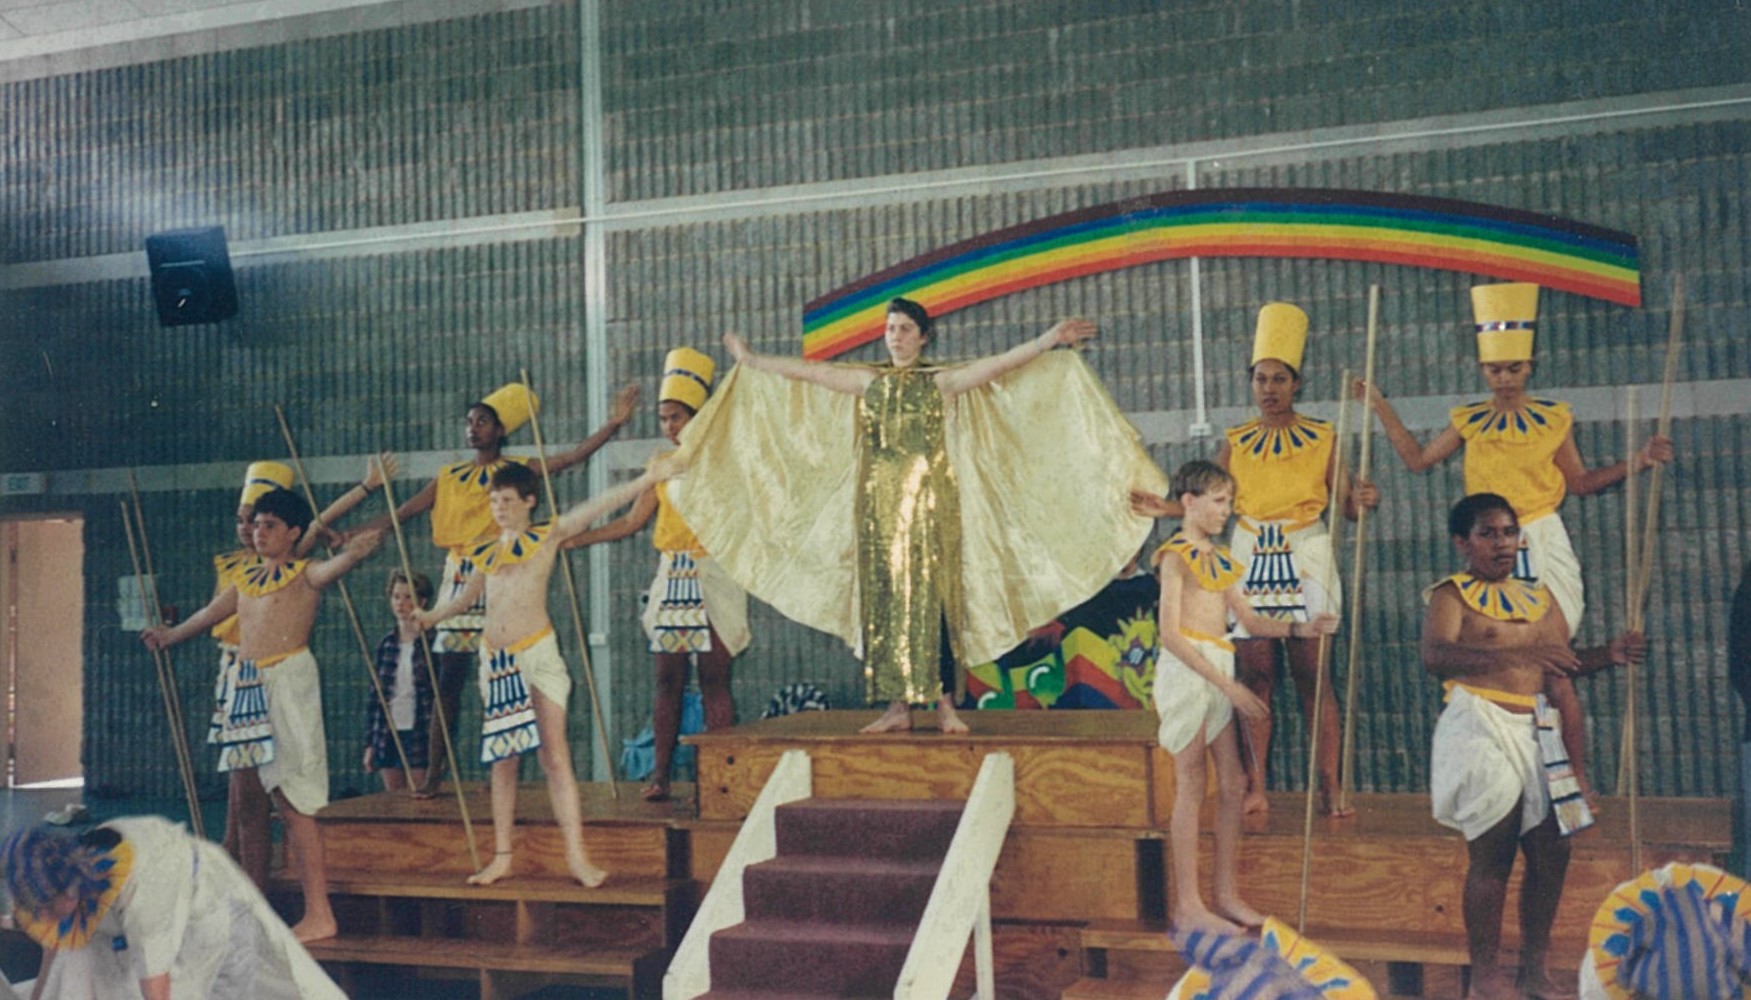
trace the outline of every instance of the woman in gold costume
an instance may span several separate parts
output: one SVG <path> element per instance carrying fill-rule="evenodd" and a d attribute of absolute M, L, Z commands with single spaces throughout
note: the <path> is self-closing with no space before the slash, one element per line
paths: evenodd
<path fill-rule="evenodd" d="M 725 345 L 739 365 L 681 438 L 693 485 L 680 505 L 688 522 L 737 582 L 796 621 L 836 633 L 862 655 L 868 700 L 888 707 L 865 733 L 911 729 L 911 705 L 937 700 L 937 726 L 947 734 L 967 731 L 955 710 L 953 662 L 984 662 L 1014 646 L 1027 631 L 1095 593 L 1137 551 L 1150 523 L 1128 511 L 1127 488 L 1165 481 L 1091 371 L 1070 351 L 1044 358 L 1054 347 L 1081 344 L 1097 331 L 1086 319 L 1068 319 L 1016 348 L 955 366 L 927 366 L 921 359 L 934 334 L 930 315 L 915 301 L 890 301 L 885 334 L 889 364 L 833 364 L 756 353 L 736 334 L 725 335 Z M 1058 463 L 1042 477 L 1037 463 Z"/>

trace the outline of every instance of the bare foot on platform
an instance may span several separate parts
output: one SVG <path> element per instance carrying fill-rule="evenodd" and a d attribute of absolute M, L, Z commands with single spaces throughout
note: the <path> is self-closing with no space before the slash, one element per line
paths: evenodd
<path fill-rule="evenodd" d="M 1329 791 L 1321 791 L 1319 798 L 1318 811 L 1320 815 L 1335 819 L 1343 819 L 1352 817 L 1356 814 L 1354 808 L 1347 803 L 1338 806 L 1336 797 Z"/>
<path fill-rule="evenodd" d="M 1519 991 L 1529 1000 L 1575 1000 L 1577 993 L 1556 983 L 1546 971 L 1532 976 L 1522 975 L 1519 984 Z"/>
<path fill-rule="evenodd" d="M 897 702 L 890 705 L 881 717 L 861 729 L 859 733 L 870 734 L 909 731 L 912 727 L 910 706 L 902 702 Z"/>
<path fill-rule="evenodd" d="M 1175 915 L 1171 925 L 1174 933 L 1183 935 L 1198 932 L 1225 935 L 1238 935 L 1244 933 L 1243 928 L 1201 907 L 1197 910 Z"/>
<path fill-rule="evenodd" d="M 412 799 L 418 801 L 432 800 L 436 794 L 435 790 L 431 787 L 426 785 L 414 785 L 409 787 L 409 794 Z"/>
<path fill-rule="evenodd" d="M 667 782 L 653 781 L 645 786 L 640 795 L 644 801 L 653 802 L 667 801 L 670 797 L 670 787 Z"/>
<path fill-rule="evenodd" d="M 1470 984 L 1465 996 L 1467 1000 L 1523 1000 L 1520 991 L 1512 987 L 1510 980 L 1502 969 L 1472 966 L 1470 974 Z"/>
<path fill-rule="evenodd" d="M 1212 910 L 1214 914 L 1237 925 L 1244 931 L 1250 933 L 1258 931 L 1265 922 L 1265 915 L 1257 911 L 1237 896 L 1230 898 L 1218 898 L 1213 900 Z"/>
<path fill-rule="evenodd" d="M 491 862 L 479 871 L 468 877 L 466 881 L 468 885 L 484 886 L 491 885 L 512 873 L 512 852 L 496 852 Z"/>
<path fill-rule="evenodd" d="M 1269 802 L 1263 791 L 1247 791 L 1243 801 L 1243 816 L 1264 816 L 1269 814 Z"/>
<path fill-rule="evenodd" d="M 938 725 L 940 732 L 947 734 L 965 734 L 970 732 L 968 725 L 960 718 L 953 703 L 946 697 L 938 701 L 937 707 Z"/>
<path fill-rule="evenodd" d="M 586 888 L 594 888 L 600 886 L 607 878 L 609 873 L 591 864 L 582 853 L 574 854 L 568 851 L 567 858 L 568 867 L 575 879 Z"/>
<path fill-rule="evenodd" d="M 325 918 L 312 919 L 308 916 L 293 927 L 292 931 L 297 941 L 304 943 L 334 937 L 338 930 L 335 920 L 331 914 Z"/>

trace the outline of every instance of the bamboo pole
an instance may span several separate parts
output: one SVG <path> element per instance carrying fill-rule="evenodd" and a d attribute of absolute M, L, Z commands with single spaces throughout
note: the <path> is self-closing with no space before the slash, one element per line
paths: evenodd
<path fill-rule="evenodd" d="M 1316 797 L 1318 790 L 1318 758 L 1331 636 L 1322 634 L 1317 638 L 1316 671 L 1313 710 L 1309 723 L 1309 743 L 1303 823 L 1297 926 L 1298 932 L 1304 931 L 1306 926 L 1311 870 L 1311 840 Z M 1334 444 L 1330 483 L 1329 532 L 1332 536 L 1334 562 L 1338 551 L 1337 538 L 1341 534 L 1343 499 L 1348 480 L 1344 460 L 1345 427 L 1348 413 L 1347 388 L 1353 376 L 1348 368 L 1342 372 L 1337 418 L 1334 431 Z"/>
<path fill-rule="evenodd" d="M 1681 273 L 1674 275 L 1672 294 L 1673 299 L 1663 377 L 1660 408 L 1656 433 L 1662 437 L 1670 437 L 1672 398 L 1685 316 L 1685 284 Z M 1642 618 L 1654 567 L 1658 537 L 1657 526 L 1662 492 L 1664 465 L 1655 465 L 1651 471 L 1641 539 L 1642 545 L 1636 594 L 1639 600 L 1637 620 Z M 1628 475 L 1633 478 L 1637 473 L 1633 451 Z"/>
<path fill-rule="evenodd" d="M 1354 768 L 1356 722 L 1359 683 L 1364 574 L 1368 509 L 1362 507 L 1357 510 L 1354 553 L 1348 597 L 1350 605 L 1350 625 L 1347 636 L 1347 655 L 1342 747 L 1339 764 L 1339 784 L 1336 811 L 1343 812 L 1349 808 L 1349 794 Z M 1371 285 L 1369 291 L 1364 381 L 1371 393 L 1374 383 L 1380 295 L 1380 285 Z M 1364 405 L 1357 476 L 1365 480 L 1371 475 L 1371 432 L 1374 423 Z M 1334 560 L 1336 540 L 1334 535 Z"/>
<path fill-rule="evenodd" d="M 620 796 L 618 784 L 614 779 L 615 764 L 608 738 L 606 725 L 595 682 L 577 587 L 569 558 L 560 552 L 555 559 L 561 566 L 580 655 L 581 669 L 590 698 L 592 716 L 599 746 L 610 773 L 609 785 L 612 798 L 617 801 Z M 530 397 L 530 421 L 551 518 L 558 519 L 560 512 L 548 468 L 543 439 L 527 369 L 521 369 L 521 383 Z"/>
<path fill-rule="evenodd" d="M 1639 675 L 1636 665 L 1632 659 L 1626 666 L 1626 686 L 1625 713 L 1619 759 L 1618 789 L 1628 798 L 1629 829 L 1632 872 L 1641 872 L 1637 747 L 1639 742 L 1637 728 Z M 1641 595 L 1638 589 L 1640 548 L 1637 537 L 1636 478 L 1633 474 L 1626 479 L 1625 504 L 1625 561 L 1626 619 L 1628 631 L 1641 630 Z M 1627 388 L 1625 401 L 1626 449 L 1632 463 L 1639 448 L 1637 440 L 1637 389 L 1632 386 Z"/>
<path fill-rule="evenodd" d="M 204 821 L 200 807 L 179 696 L 175 684 L 175 675 L 167 650 L 152 648 L 154 666 L 169 725 L 171 741 L 190 816 L 190 825 L 196 836 L 205 839 Z M 146 620 L 151 626 L 162 626 L 162 622 L 155 596 L 155 585 L 148 583 L 135 542 L 135 530 L 127 502 L 118 501 L 133 569 Z M 139 530 L 142 549 L 145 542 L 145 527 L 141 519 Z"/>
<path fill-rule="evenodd" d="M 422 629 L 419 638 L 434 699 L 434 712 L 438 719 L 443 748 L 450 771 L 473 870 L 477 872 L 481 870 L 478 847 L 457 764 L 452 736 L 443 708 L 435 661 L 426 632 Z M 414 576 L 390 476 L 379 458 L 373 458 L 378 464 L 402 570 L 411 591 Z M 413 784 L 411 770 L 393 725 L 389 725 L 389 730 L 396 741 L 397 751 L 401 754 L 410 792 L 417 790 Z M 372 675 L 387 720 L 389 708 L 374 669 Z"/>

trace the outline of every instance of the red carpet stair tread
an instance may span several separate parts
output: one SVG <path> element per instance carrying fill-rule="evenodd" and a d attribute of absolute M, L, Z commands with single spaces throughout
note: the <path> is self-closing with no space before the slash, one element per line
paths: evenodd
<path fill-rule="evenodd" d="M 782 806 L 777 810 L 777 857 L 746 869 L 743 881 L 745 922 L 714 934 L 710 945 L 712 988 L 705 1000 L 880 997 L 890 997 L 964 806 L 961 802 L 938 800 L 811 799 Z"/>

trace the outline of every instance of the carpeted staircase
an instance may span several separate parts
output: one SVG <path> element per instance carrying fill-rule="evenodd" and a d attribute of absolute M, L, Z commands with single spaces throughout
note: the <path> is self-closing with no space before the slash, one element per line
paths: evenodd
<path fill-rule="evenodd" d="M 710 941 L 711 989 L 702 1000 L 890 997 L 964 807 L 963 802 L 931 800 L 806 799 L 777 807 L 777 857 L 745 869 L 743 888 L 745 922 L 717 932 Z"/>

